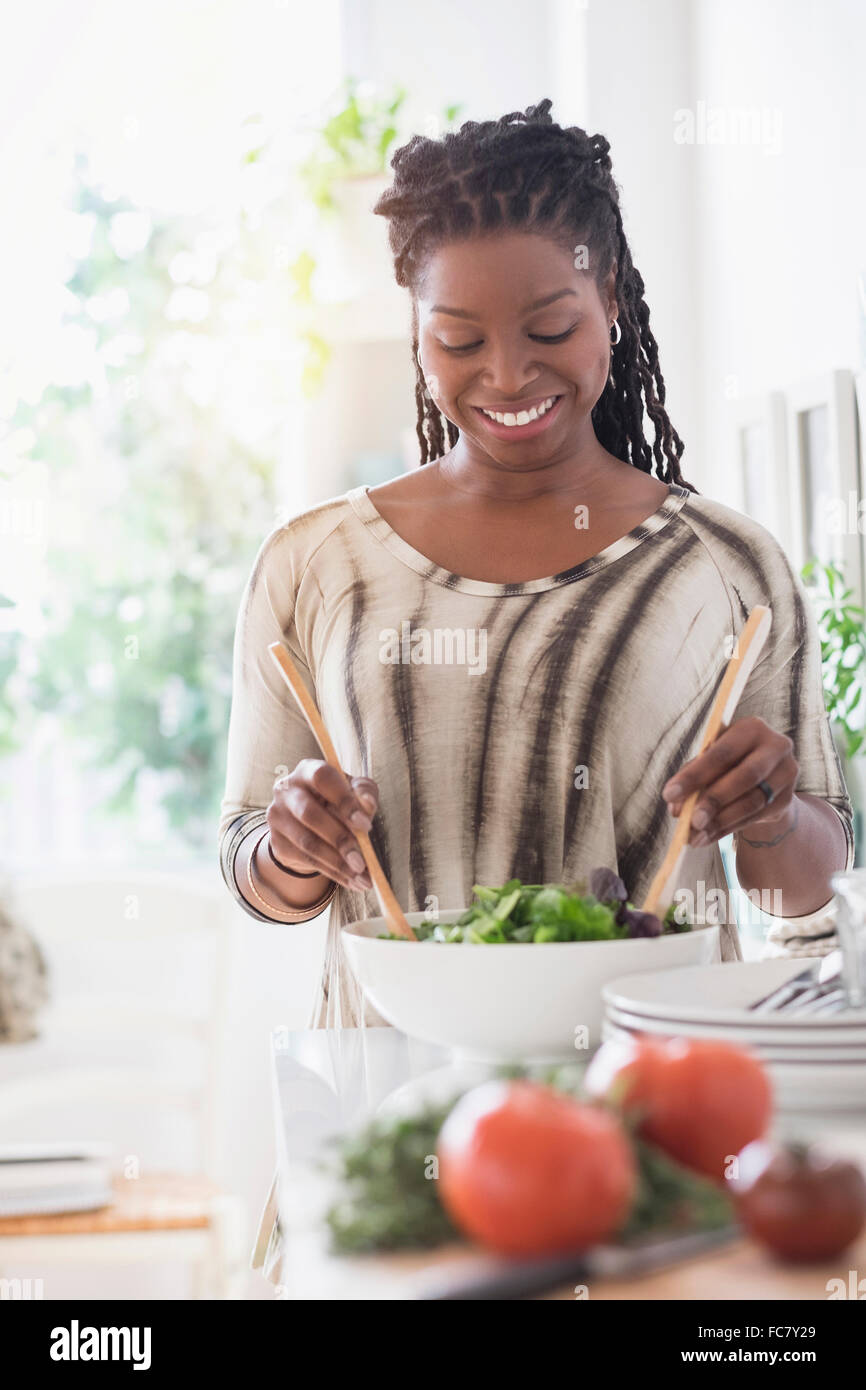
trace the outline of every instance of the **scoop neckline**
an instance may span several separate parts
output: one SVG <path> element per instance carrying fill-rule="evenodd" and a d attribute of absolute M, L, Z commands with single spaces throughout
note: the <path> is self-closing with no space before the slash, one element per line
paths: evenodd
<path fill-rule="evenodd" d="M 455 591 L 493 597 L 517 596 L 551 590 L 586 578 L 620 559 L 662 529 L 681 509 L 690 495 L 689 489 L 671 482 L 667 496 L 655 511 L 624 535 L 610 543 L 595 555 L 560 573 L 531 580 L 501 583 L 472 579 L 452 572 L 434 562 L 400 537 L 378 510 L 369 495 L 369 484 L 358 485 L 345 495 L 355 513 L 375 539 L 403 563 L 426 579 Z"/>

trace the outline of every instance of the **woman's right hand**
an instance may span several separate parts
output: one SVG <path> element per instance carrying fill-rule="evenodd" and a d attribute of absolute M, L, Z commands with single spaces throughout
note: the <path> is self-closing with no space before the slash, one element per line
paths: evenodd
<path fill-rule="evenodd" d="M 323 760 L 308 758 L 301 761 L 292 772 L 277 779 L 267 814 L 271 845 L 275 857 L 290 868 L 305 874 L 315 870 L 347 888 L 357 891 L 369 890 L 372 886 L 355 834 L 356 830 L 368 832 L 379 801 L 378 787 L 372 779 L 365 777 L 346 777 Z"/>

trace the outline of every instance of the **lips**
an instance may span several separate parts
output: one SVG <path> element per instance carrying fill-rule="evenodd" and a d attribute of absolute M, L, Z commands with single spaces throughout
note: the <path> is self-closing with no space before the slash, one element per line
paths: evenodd
<path fill-rule="evenodd" d="M 512 402 L 498 403 L 478 403 L 474 408 L 501 414 L 512 413 L 516 414 L 524 410 L 530 410 L 541 405 L 546 401 L 555 397 L 557 393 L 549 392 L 538 397 L 524 399 Z"/>
<path fill-rule="evenodd" d="M 490 418 L 484 411 L 493 410 L 499 413 L 515 416 L 522 410 L 528 410 L 551 399 L 551 395 L 513 403 L 504 407 L 497 405 L 472 407 L 483 426 L 498 439 L 521 441 L 542 433 L 558 415 L 564 396 L 560 395 L 554 397 L 554 404 L 542 415 L 524 424 L 504 424 Z"/>

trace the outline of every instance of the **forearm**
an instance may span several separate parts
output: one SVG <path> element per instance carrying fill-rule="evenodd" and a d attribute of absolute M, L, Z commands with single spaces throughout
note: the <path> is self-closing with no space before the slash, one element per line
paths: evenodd
<path fill-rule="evenodd" d="M 235 861 L 235 876 L 238 887 L 245 900 L 259 912 L 268 915 L 273 911 L 275 920 L 279 920 L 278 912 L 289 912 L 302 914 L 297 920 L 304 920 L 303 914 L 320 902 L 330 888 L 334 888 L 334 881 L 322 873 L 310 878 L 304 877 L 294 878 L 275 865 L 268 854 L 264 838 L 260 829 L 257 834 L 251 834 L 240 845 Z"/>
<path fill-rule="evenodd" d="M 735 834 L 737 879 L 746 892 L 756 890 L 765 895 L 775 914 L 790 917 L 803 916 L 827 904 L 834 894 L 829 881 L 832 873 L 845 868 L 848 851 L 845 830 L 834 808 L 822 798 L 805 793 L 794 795 L 785 819 L 764 823 L 752 821 Z"/>

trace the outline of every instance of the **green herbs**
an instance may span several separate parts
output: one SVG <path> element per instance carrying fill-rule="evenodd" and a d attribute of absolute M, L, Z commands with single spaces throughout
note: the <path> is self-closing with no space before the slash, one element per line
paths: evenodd
<path fill-rule="evenodd" d="M 432 1248 L 461 1238 L 438 1199 L 436 1145 L 440 1130 L 457 1097 L 445 1105 L 427 1107 L 413 1115 L 376 1118 L 360 1131 L 340 1141 L 335 1168 L 341 1194 L 325 1216 L 334 1252 L 349 1255 L 395 1250 Z M 618 1244 L 645 1240 L 653 1236 L 718 1229 L 732 1222 L 731 1200 L 718 1185 L 682 1166 L 632 1132 L 630 1136 L 639 1170 L 638 1188 L 628 1220 L 616 1239 Z M 547 1072 L 544 1082 L 580 1101 L 580 1068 L 570 1064 Z M 515 1075 L 528 1074 L 525 1068 L 515 1068 Z"/>
<path fill-rule="evenodd" d="M 339 1145 L 338 1176 L 342 1191 L 340 1199 L 330 1209 L 326 1217 L 334 1250 L 348 1255 L 380 1250 L 431 1247 L 458 1237 L 437 1196 L 436 1143 L 440 1129 L 454 1102 L 442 1106 L 430 1106 L 412 1116 L 378 1117 L 360 1132 L 343 1140 Z"/>
<path fill-rule="evenodd" d="M 474 885 L 474 902 L 455 923 L 443 924 L 427 919 L 414 929 L 419 942 L 486 944 L 572 942 L 627 939 L 690 930 L 689 924 L 678 921 L 673 903 L 663 918 L 639 910 L 628 898 L 623 881 L 609 869 L 595 869 L 588 882 L 569 885 L 524 885 L 516 878 L 499 888 Z M 385 934 L 386 939 L 402 939 Z"/>
<path fill-rule="evenodd" d="M 633 1134 L 632 1141 L 638 1163 L 639 1178 L 638 1189 L 628 1220 L 618 1237 L 625 1242 L 663 1232 L 672 1235 L 719 1229 L 730 1225 L 734 1219 L 731 1199 L 720 1185 L 703 1176 L 684 1167 L 653 1145 Z"/>

